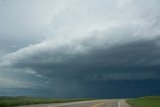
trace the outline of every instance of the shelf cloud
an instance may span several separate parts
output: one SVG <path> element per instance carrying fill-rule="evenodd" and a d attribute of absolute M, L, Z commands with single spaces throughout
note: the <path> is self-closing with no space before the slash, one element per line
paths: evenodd
<path fill-rule="evenodd" d="M 88 93 L 89 87 L 92 87 L 96 89 L 92 91 L 97 91 L 111 87 L 115 89 L 114 85 L 118 83 L 123 84 L 129 84 L 127 81 L 136 83 L 138 81 L 144 82 L 139 84 L 142 89 L 149 85 L 142 86 L 143 83 L 145 84 L 148 80 L 159 82 L 160 80 L 160 50 L 160 21 L 159 6 L 160 2 L 157 0 L 148 1 L 140 0 L 142 1 L 134 0 L 91 0 L 78 0 L 60 1 L 56 0 L 52 1 L 48 0 L 44 2 L 44 0 L 36 1 L 20 1 L 16 0 L 13 4 L 7 1 L 0 1 L 0 7 L 2 10 L 0 17 L 0 22 L 4 21 L 2 25 L 0 25 L 1 44 L 7 48 L 0 46 L 1 51 L 0 52 L 0 64 L 1 72 L 11 72 L 15 75 L 19 74 L 23 77 L 18 79 L 25 81 L 24 84 L 16 81 L 16 76 L 12 79 L 9 75 L 9 79 L 1 78 L 0 83 L 4 82 L 2 86 L 8 88 L 8 89 L 17 87 L 17 89 L 22 88 L 26 89 L 30 87 L 45 91 L 47 90 L 51 92 L 53 97 L 81 97 L 81 95 L 88 97 L 93 96 Z M 9 20 L 8 16 L 14 16 L 13 23 L 5 21 Z M 101 92 L 94 96 L 97 97 L 104 97 Z M 22 14 L 23 12 L 27 12 L 28 17 L 24 18 Z M 30 3 L 32 4 L 31 9 L 35 11 L 28 11 Z M 14 6 L 18 6 L 13 11 L 9 12 Z M 4 27 L 8 29 L 9 33 L 4 32 Z M 38 17 L 42 15 L 38 12 L 44 14 L 41 19 Z M 26 84 L 31 81 L 35 84 Z M 123 95 L 116 94 L 118 98 Z M 12 41 L 8 44 L 4 41 Z M 10 85 L 11 83 L 20 85 Z M 94 87 L 93 83 L 97 84 Z M 20 17 L 15 18 L 16 15 Z M 128 96 L 134 96 L 132 95 L 128 94 Z M 21 7 L 25 4 L 24 8 Z M 14 11 L 17 14 L 13 14 Z M 107 95 L 111 97 L 113 95 Z M 81 92 L 78 94 L 74 93 Z"/>

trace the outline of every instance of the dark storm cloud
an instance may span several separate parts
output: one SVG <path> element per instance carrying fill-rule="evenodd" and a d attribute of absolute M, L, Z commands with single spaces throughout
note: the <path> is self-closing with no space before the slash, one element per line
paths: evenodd
<path fill-rule="evenodd" d="M 61 97 L 98 97 L 103 98 L 110 97 L 108 98 L 120 97 L 124 97 L 123 94 L 125 94 L 125 97 L 135 97 L 139 96 L 159 94 L 160 87 L 158 85 L 160 77 L 159 69 L 160 70 L 159 64 L 151 65 L 149 64 L 159 57 L 157 51 L 159 50 L 159 46 L 157 46 L 159 39 L 148 41 L 139 41 L 132 43 L 114 47 L 108 50 L 100 50 L 91 52 L 94 54 L 87 56 L 83 56 L 72 60 L 65 64 L 57 64 L 55 67 L 54 64 L 48 64 L 50 65 L 34 68 L 39 71 L 44 75 L 48 77 L 52 78 L 49 86 L 49 93 L 52 93 L 52 96 Z M 119 63 L 122 59 L 123 61 Z"/>
<path fill-rule="evenodd" d="M 36 0 L 32 2 L 25 1 L 7 1 L 3 2 L 2 15 L 0 18 L 0 56 L 0 75 L 4 78 L 0 78 L 0 94 L 9 92 L 11 94 L 16 93 L 15 95 L 25 94 L 39 96 L 70 97 L 123 97 L 124 94 L 126 97 L 150 94 L 153 87 L 156 91 L 160 88 L 158 85 L 160 78 L 160 53 L 159 49 L 160 45 L 160 33 L 159 26 L 160 28 L 159 0 L 146 1 L 132 0 L 93 0 L 67 1 L 69 0 L 59 1 L 60 0 L 50 1 Z M 26 92 L 17 93 L 23 88 Z M 9 90 L 14 88 L 13 93 Z M 133 91 L 133 93 L 131 93 L 126 89 Z"/>
<path fill-rule="evenodd" d="M 147 79 L 159 79 L 159 76 L 160 77 L 158 72 L 160 68 L 159 67 L 160 63 L 158 61 L 160 57 L 159 46 L 160 38 L 159 40 L 159 37 L 152 40 L 142 40 L 125 44 L 119 46 L 115 46 L 111 47 L 108 49 L 103 48 L 101 49 L 93 49 L 89 51 L 91 52 L 84 54 L 79 54 L 71 56 L 68 56 L 71 54 L 65 54 L 61 52 L 61 50 L 56 54 L 52 55 L 52 51 L 41 51 L 36 54 L 26 57 L 21 57 L 23 58 L 10 65 L 13 67 L 21 68 L 22 69 L 29 68 L 36 72 L 41 74 L 44 76 L 51 78 L 61 78 L 89 80 L 123 80 L 134 79 L 132 80 Z M 57 58 L 61 58 L 62 59 L 57 61 Z"/>
<path fill-rule="evenodd" d="M 48 81 L 46 89 L 39 89 L 42 91 L 48 90 L 48 93 L 53 93 L 49 96 L 62 97 L 106 97 L 104 96 L 111 97 L 115 96 L 118 97 L 122 97 L 122 95 L 115 91 L 122 85 L 126 87 L 131 83 L 136 85 L 138 83 L 135 81 L 139 81 L 139 87 L 132 85 L 130 86 L 130 90 L 142 88 L 147 87 L 147 86 L 141 84 L 145 84 L 145 81 L 151 80 L 156 82 L 160 80 L 160 76 L 159 69 L 160 71 L 159 63 L 154 63 L 160 58 L 159 53 L 159 41 L 160 41 L 159 37 L 152 40 L 142 40 L 129 43 L 118 46 L 114 46 L 107 49 L 103 48 L 94 50 L 94 49 L 88 53 L 83 55 L 79 54 L 73 57 L 68 57 L 64 55 L 59 53 L 56 57 L 60 56 L 67 57 L 63 61 L 55 62 L 51 59 L 55 56 L 50 55 L 49 51 L 44 52 L 42 53 L 40 52 L 29 57 L 21 59 L 25 62 L 21 63 L 15 63 L 12 67 L 23 69 L 29 68 L 45 77 Z M 141 95 L 150 94 L 152 88 L 148 88 L 143 94 L 141 91 Z M 127 94 L 128 97 L 134 96 L 138 96 L 138 94 L 132 95 L 134 94 Z M 155 85 L 152 86 L 156 89 L 156 93 L 159 88 Z M 94 95 L 90 94 L 94 92 L 99 92 L 93 96 Z M 120 90 L 121 93 L 125 93 L 127 91 Z M 101 94 L 106 91 L 107 88 L 106 95 Z M 42 60 L 42 62 L 37 62 L 37 60 Z M 44 64 L 43 59 L 46 59 Z M 111 91 L 115 94 L 110 94 Z M 46 61 L 50 59 L 52 61 Z M 120 86 L 114 86 L 115 84 Z M 46 96 L 41 94 L 39 95 Z"/>

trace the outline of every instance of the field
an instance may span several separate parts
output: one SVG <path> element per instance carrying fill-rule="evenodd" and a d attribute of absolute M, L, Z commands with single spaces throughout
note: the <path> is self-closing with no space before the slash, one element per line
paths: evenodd
<path fill-rule="evenodd" d="M 143 97 L 132 99 L 128 99 L 127 102 L 128 103 L 133 107 L 160 107 L 160 96 L 150 96 L 148 97 Z"/>
<path fill-rule="evenodd" d="M 57 103 L 68 102 L 83 101 L 90 100 L 94 100 L 90 98 L 85 98 L 87 99 L 83 98 L 71 99 L 58 99 L 44 98 L 40 98 L 26 97 L 0 97 L 0 107 L 9 107 L 21 105 L 27 105 L 34 104 L 38 104 L 53 103 Z"/>

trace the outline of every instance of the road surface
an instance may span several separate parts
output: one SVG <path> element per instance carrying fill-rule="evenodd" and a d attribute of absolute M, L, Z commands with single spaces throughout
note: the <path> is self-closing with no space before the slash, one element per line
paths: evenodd
<path fill-rule="evenodd" d="M 28 105 L 24 106 L 18 106 L 21 107 L 131 107 L 124 101 L 126 100 L 94 100 L 92 101 L 82 101 L 76 102 L 64 103 L 50 104 L 44 104 L 30 105 L 26 106 Z"/>

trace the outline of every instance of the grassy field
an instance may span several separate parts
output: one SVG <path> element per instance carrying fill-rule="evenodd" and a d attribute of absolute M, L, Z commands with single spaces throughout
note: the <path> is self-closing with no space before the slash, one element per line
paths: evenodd
<path fill-rule="evenodd" d="M 38 104 L 53 103 L 57 103 L 68 102 L 83 101 L 90 100 L 94 100 L 90 98 L 84 98 L 70 99 L 57 99 L 43 98 L 39 98 L 25 97 L 0 97 L 0 107 L 9 107 L 23 105 Z"/>
<path fill-rule="evenodd" d="M 148 97 L 143 97 L 132 99 L 128 99 L 127 102 L 128 103 L 133 107 L 160 107 L 160 96 L 150 96 Z"/>

